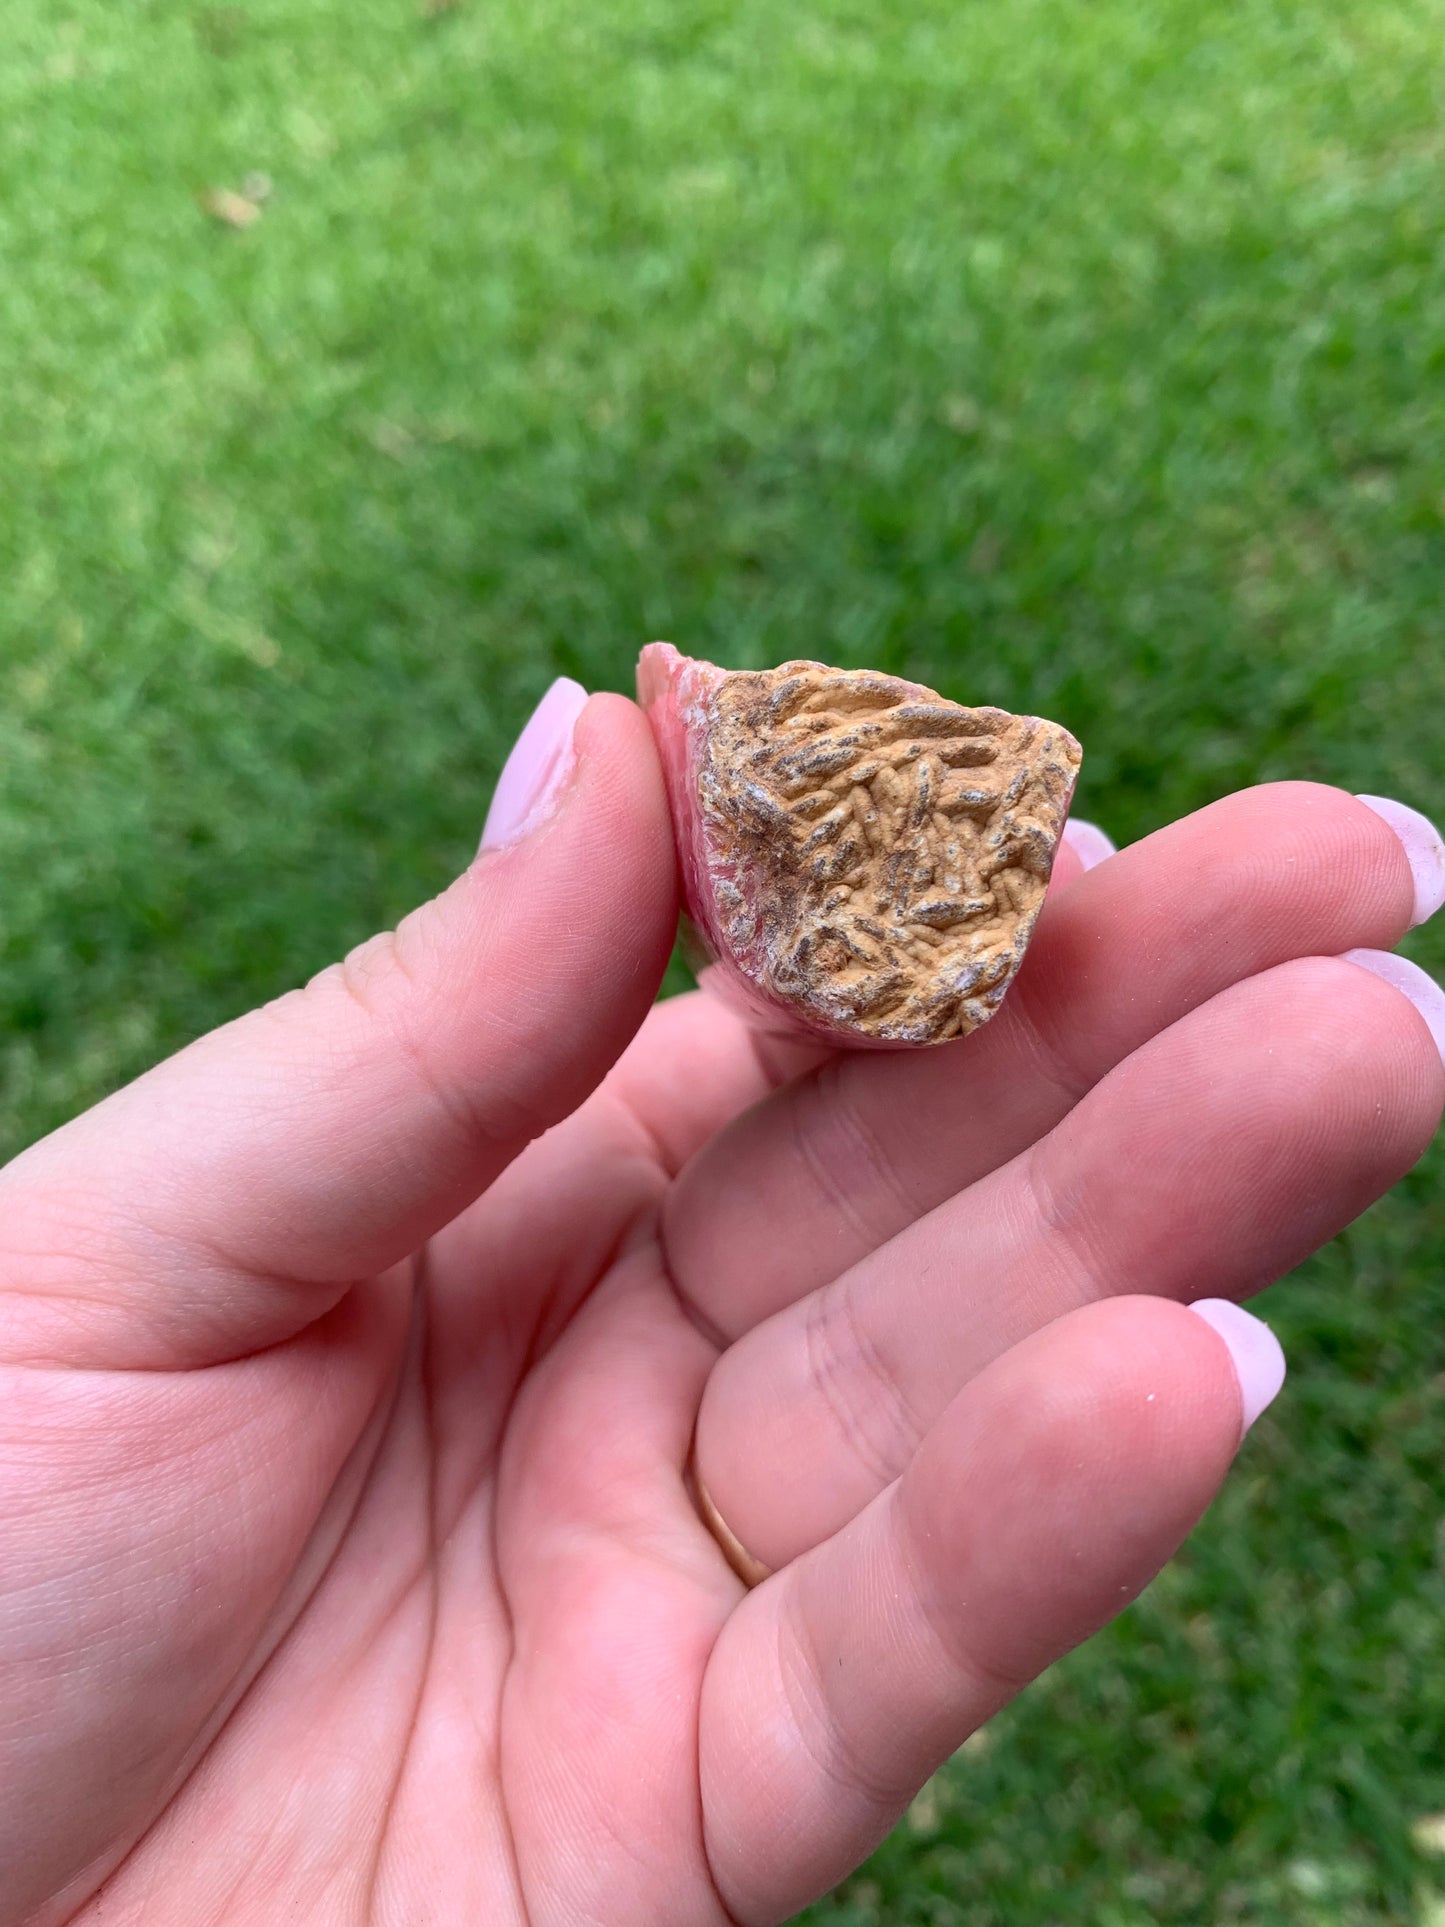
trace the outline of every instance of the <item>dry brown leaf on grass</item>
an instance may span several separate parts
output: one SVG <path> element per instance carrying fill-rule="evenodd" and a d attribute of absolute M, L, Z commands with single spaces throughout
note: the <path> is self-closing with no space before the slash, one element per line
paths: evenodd
<path fill-rule="evenodd" d="M 261 218 L 262 207 L 256 200 L 230 189 L 218 187 L 210 187 L 198 192 L 197 201 L 203 211 L 219 222 L 236 229 L 248 229 Z"/>

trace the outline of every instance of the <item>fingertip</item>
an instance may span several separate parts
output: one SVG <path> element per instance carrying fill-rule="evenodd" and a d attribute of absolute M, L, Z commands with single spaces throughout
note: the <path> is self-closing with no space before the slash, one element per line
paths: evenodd
<path fill-rule="evenodd" d="M 592 730 L 622 731 L 630 736 L 634 733 L 651 743 L 652 737 L 643 712 L 630 697 L 615 691 L 600 691 L 591 693 L 587 700 L 585 728 Z"/>
<path fill-rule="evenodd" d="M 1064 841 L 1076 856 L 1083 871 L 1088 871 L 1117 852 L 1117 845 L 1099 825 L 1085 819 L 1070 817 L 1064 829 Z"/>
<path fill-rule="evenodd" d="M 1445 839 L 1434 823 L 1421 812 L 1392 798 L 1360 793 L 1355 799 L 1368 807 L 1393 830 L 1404 852 L 1414 885 L 1414 901 L 1410 927 L 1416 927 L 1428 920 L 1445 904 Z"/>
<path fill-rule="evenodd" d="M 1086 867 L 1081 859 L 1078 851 L 1067 835 L 1067 826 L 1056 847 L 1050 879 L 1050 894 L 1056 894 L 1078 879 L 1084 872 Z"/>
<path fill-rule="evenodd" d="M 1354 964 L 1398 990 L 1411 1004 L 1423 1020 L 1441 1057 L 1445 1063 L 1445 991 L 1425 971 L 1408 959 L 1391 952 L 1371 949 L 1353 949 L 1342 953 L 1342 960 Z"/>
<path fill-rule="evenodd" d="M 589 699 L 586 689 L 572 678 L 559 677 L 549 686 L 519 734 L 499 775 L 482 834 L 479 854 L 508 846 L 540 825 L 558 799 L 575 762 L 574 728 Z"/>
<path fill-rule="evenodd" d="M 1278 1338 L 1267 1324 L 1229 1299 L 1197 1299 L 1187 1308 L 1216 1332 L 1229 1351 L 1239 1389 L 1241 1404 L 1241 1438 L 1276 1397 L 1286 1377 L 1286 1358 Z"/>
<path fill-rule="evenodd" d="M 643 712 L 633 700 L 615 692 L 598 692 L 589 699 L 575 722 L 580 762 L 588 764 L 595 773 L 599 788 L 615 794 L 630 818 L 640 818 L 672 848 L 672 835 L 661 766 L 653 733 Z"/>

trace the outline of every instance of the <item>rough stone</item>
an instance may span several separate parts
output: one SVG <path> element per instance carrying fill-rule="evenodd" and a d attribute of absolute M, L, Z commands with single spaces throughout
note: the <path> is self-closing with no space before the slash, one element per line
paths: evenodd
<path fill-rule="evenodd" d="M 667 774 L 692 920 L 751 1008 L 835 1041 L 897 1046 L 939 1043 L 976 1029 L 996 1011 L 1021 963 L 1045 894 L 1081 759 L 1079 743 L 1057 724 L 991 707 L 964 707 L 903 678 L 797 660 L 762 672 L 728 672 L 682 657 L 668 645 L 650 645 L 639 668 L 639 689 L 654 722 Z"/>

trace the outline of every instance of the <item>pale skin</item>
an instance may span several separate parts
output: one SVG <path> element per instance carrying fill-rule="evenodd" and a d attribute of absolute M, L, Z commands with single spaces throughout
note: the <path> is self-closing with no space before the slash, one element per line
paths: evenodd
<path fill-rule="evenodd" d="M 672 837 L 647 724 L 627 702 L 589 703 L 552 813 L 406 921 L 292 995 L 200 1041 L 0 1172 L 0 1926 L 309 1922 L 705 1927 L 781 1921 L 859 1862 L 938 1763 L 1028 1680 L 1121 1609 L 1170 1556 L 1212 1498 L 1241 1441 L 1241 1387 L 1225 1343 L 1185 1302 L 1254 1293 L 1335 1232 L 1417 1160 L 1439 1120 L 1445 1075 L 1427 1024 L 1405 996 L 1338 953 L 1393 946 L 1410 922 L 1414 883 L 1401 844 L 1380 817 L 1341 791 L 1283 784 L 1228 798 L 1084 873 L 1066 853 L 1022 976 L 989 1029 L 936 1052 L 816 1061 L 762 1043 L 705 995 L 649 1010 L 676 920 Z M 684 1472 L 695 1427 L 700 1470 L 733 1530 L 776 1572 L 747 1592 L 700 1521 Z"/>

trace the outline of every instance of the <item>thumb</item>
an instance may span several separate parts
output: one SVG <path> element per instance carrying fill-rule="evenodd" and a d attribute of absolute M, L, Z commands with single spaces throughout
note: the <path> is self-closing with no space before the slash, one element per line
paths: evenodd
<path fill-rule="evenodd" d="M 675 859 L 663 788 L 646 719 L 622 697 L 593 697 L 565 678 L 550 689 L 502 771 L 479 858 L 446 892 L 296 991 L 201 1039 L 0 1171 L 0 1319 L 8 1355 L 112 1366 L 183 1366 L 237 1355 L 288 1337 L 333 1304 L 350 1282 L 393 1265 L 475 1198 L 530 1139 L 570 1112 L 601 1079 L 645 1016 L 666 963 L 675 923 Z"/>

